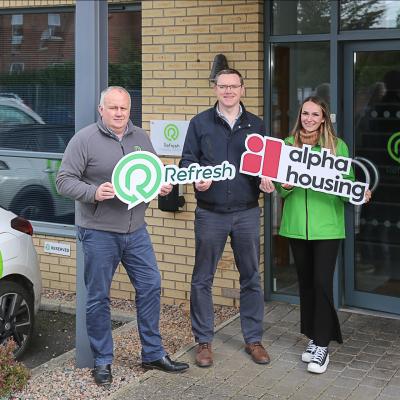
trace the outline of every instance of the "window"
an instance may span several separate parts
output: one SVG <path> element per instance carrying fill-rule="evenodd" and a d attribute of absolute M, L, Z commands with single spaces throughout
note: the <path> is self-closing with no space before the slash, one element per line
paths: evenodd
<path fill-rule="evenodd" d="M 325 99 L 329 105 L 330 73 L 329 65 L 330 55 L 329 42 L 309 42 L 307 43 L 281 43 L 272 45 L 272 101 L 271 120 L 272 136 L 283 139 L 288 136 L 296 120 L 299 106 L 307 96 L 316 94 Z M 283 203 L 282 199 L 274 192 L 272 200 L 273 211 L 272 252 L 272 287 L 274 292 L 294 295 L 298 295 L 298 286 L 293 257 L 290 250 L 288 239 L 278 235 L 280 226 Z"/>
<path fill-rule="evenodd" d="M 41 35 L 41 39 L 40 48 L 43 49 L 47 49 L 46 44 L 45 42 L 49 40 L 53 41 L 62 40 L 63 40 L 61 28 L 61 23 L 60 14 L 48 14 L 48 25 L 47 29 L 44 30 Z"/>
<path fill-rule="evenodd" d="M 18 15 L 0 14 L 0 49 L 0 140 L 0 206 L 35 221 L 69 224 L 74 224 L 74 202 L 58 195 L 55 185 L 56 175 L 60 166 L 62 153 L 75 131 L 74 121 L 75 73 L 74 61 L 75 53 L 74 45 L 75 35 L 74 9 L 70 7 L 46 12 L 24 10 Z M 136 125 L 141 125 L 141 12 L 132 10 L 129 5 L 109 10 L 109 84 L 124 86 L 132 96 L 131 118 Z M 10 150 L 16 153 L 10 156 Z"/>
<path fill-rule="evenodd" d="M 20 63 L 20 62 L 18 63 L 11 63 L 10 68 L 10 74 L 18 74 L 23 72 L 24 70 L 24 63 Z"/>
<path fill-rule="evenodd" d="M 329 33 L 330 29 L 330 0 L 274 0 L 272 8 L 272 35 L 316 34 Z"/>
<path fill-rule="evenodd" d="M 22 14 L 18 14 L 16 15 L 12 15 L 11 18 L 12 33 L 11 38 L 11 44 L 14 45 L 19 45 L 22 43 L 23 35 L 23 16 Z"/>
<path fill-rule="evenodd" d="M 72 7 L 70 12 L 48 13 L 30 13 L 29 11 L 16 15 L 0 15 L 0 26 L 11 27 L 0 32 L 0 46 L 2 50 L 0 54 L 0 166 L 0 206 L 33 220 L 60 223 L 74 224 L 74 202 L 58 195 L 55 186 L 55 179 L 60 163 L 59 154 L 64 152 L 66 145 L 74 133 L 74 13 Z M 2 154 L 1 150 L 14 150 L 16 155 Z M 49 157 L 47 153 L 57 153 L 56 157 Z M 43 42 L 48 50 L 43 52 Z M 7 25 L 6 20 L 12 20 Z"/>
<path fill-rule="evenodd" d="M 141 108 L 141 68 L 141 11 L 124 11 L 110 10 L 109 15 L 109 85 L 115 85 L 122 86 L 127 89 L 131 96 L 132 101 L 131 112 L 131 119 L 135 125 L 141 126 L 142 121 Z"/>
<path fill-rule="evenodd" d="M 400 29 L 400 2 L 397 0 L 342 0 L 340 3 L 340 24 L 342 30 L 357 30 L 368 29 L 391 28 L 395 28 Z"/>

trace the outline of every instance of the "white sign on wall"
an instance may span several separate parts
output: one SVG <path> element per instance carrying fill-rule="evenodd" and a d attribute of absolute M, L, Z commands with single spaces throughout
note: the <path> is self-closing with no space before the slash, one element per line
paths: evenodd
<path fill-rule="evenodd" d="M 186 135 L 189 123 L 189 121 L 154 120 L 150 121 L 150 138 L 157 154 L 162 155 L 181 156 Z"/>
<path fill-rule="evenodd" d="M 44 245 L 44 251 L 47 253 L 61 255 L 70 257 L 70 244 L 61 243 L 55 242 L 45 242 Z"/>

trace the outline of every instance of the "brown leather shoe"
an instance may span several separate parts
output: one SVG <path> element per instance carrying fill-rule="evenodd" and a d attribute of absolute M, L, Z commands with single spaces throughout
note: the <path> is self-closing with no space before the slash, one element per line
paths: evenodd
<path fill-rule="evenodd" d="M 250 343 L 246 344 L 245 349 L 246 352 L 251 355 L 252 359 L 255 363 L 262 364 L 267 364 L 270 362 L 270 358 L 267 352 L 263 346 L 260 342 L 253 342 L 255 343 Z"/>
<path fill-rule="evenodd" d="M 210 367 L 213 363 L 213 358 L 211 346 L 211 343 L 199 343 L 197 347 L 195 361 L 197 366 L 202 367 Z"/>

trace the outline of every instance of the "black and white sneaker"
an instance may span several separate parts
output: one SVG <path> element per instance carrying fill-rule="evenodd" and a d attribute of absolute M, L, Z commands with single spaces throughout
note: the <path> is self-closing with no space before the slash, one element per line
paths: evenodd
<path fill-rule="evenodd" d="M 307 363 L 311 362 L 313 356 L 317 347 L 314 343 L 313 340 L 310 340 L 306 349 L 304 353 L 303 351 L 301 358 L 303 362 Z"/>
<path fill-rule="evenodd" d="M 312 358 L 307 368 L 308 371 L 314 373 L 321 374 L 325 372 L 329 363 L 329 356 L 328 349 L 329 348 L 325 347 L 316 346 L 316 349 Z"/>

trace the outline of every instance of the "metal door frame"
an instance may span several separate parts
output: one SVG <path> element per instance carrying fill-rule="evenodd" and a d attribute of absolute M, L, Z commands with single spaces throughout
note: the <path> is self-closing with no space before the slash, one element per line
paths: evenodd
<path fill-rule="evenodd" d="M 354 208 L 350 205 L 346 207 L 346 238 L 344 244 L 344 277 L 345 281 L 344 294 L 344 301 L 346 305 L 397 314 L 400 314 L 400 298 L 371 293 L 355 290 L 355 281 L 354 277 L 355 267 L 355 241 L 353 233 L 355 229 L 354 222 Z M 390 51 L 395 50 L 400 51 L 400 40 L 386 40 L 384 41 L 374 41 L 362 42 L 356 41 L 343 43 L 343 102 L 342 115 L 344 138 L 349 147 L 350 155 L 354 157 L 354 130 L 353 126 L 354 116 L 353 108 L 354 102 L 353 78 L 354 76 L 354 53 L 358 51 Z"/>

